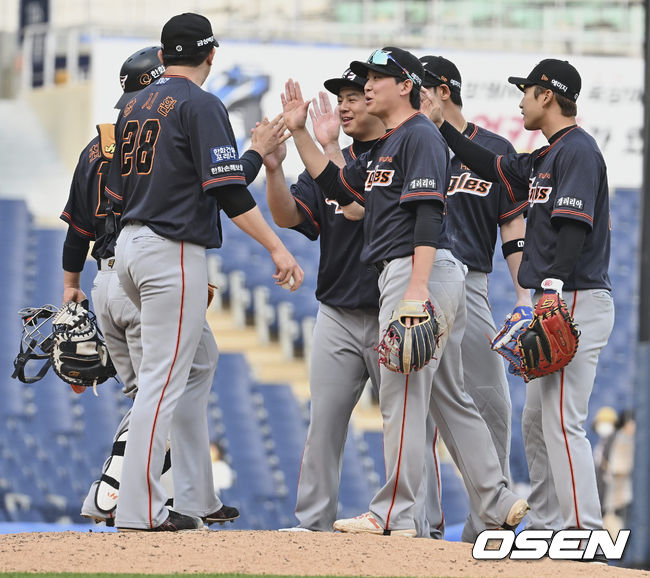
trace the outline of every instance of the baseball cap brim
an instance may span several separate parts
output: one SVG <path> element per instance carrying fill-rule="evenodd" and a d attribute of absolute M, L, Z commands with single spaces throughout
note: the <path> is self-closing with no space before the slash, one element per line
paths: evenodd
<path fill-rule="evenodd" d="M 139 91 L 132 91 L 130 92 L 124 92 L 121 96 L 113 108 L 117 109 L 122 110 L 128 103 Z"/>
<path fill-rule="evenodd" d="M 354 61 L 350 63 L 350 69 L 358 76 L 365 78 L 367 77 L 368 69 L 386 76 L 400 77 L 404 77 L 403 73 L 397 74 L 388 69 L 387 65 L 379 65 L 371 63 L 358 61 Z"/>
<path fill-rule="evenodd" d="M 338 96 L 341 90 L 345 88 L 349 88 L 364 92 L 364 86 L 360 84 L 354 82 L 343 78 L 335 78 L 326 80 L 323 84 L 325 88 L 331 93 Z"/>
<path fill-rule="evenodd" d="M 422 83 L 422 87 L 426 88 L 430 88 L 439 86 L 446 83 L 438 76 L 425 68 L 424 78 Z"/>
<path fill-rule="evenodd" d="M 526 87 L 535 84 L 527 78 L 519 77 L 509 77 L 508 82 L 515 85 L 523 92 Z"/>

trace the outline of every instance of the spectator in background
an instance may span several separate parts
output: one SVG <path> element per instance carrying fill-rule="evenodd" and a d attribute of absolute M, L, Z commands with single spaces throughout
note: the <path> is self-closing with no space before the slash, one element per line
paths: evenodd
<path fill-rule="evenodd" d="M 606 489 L 604 499 L 604 525 L 614 536 L 619 530 L 627 527 L 628 517 L 633 497 L 632 473 L 634 466 L 634 447 L 635 427 L 634 411 L 626 410 L 621 413 L 616 424 L 616 430 L 612 435 L 607 469 L 605 475 Z"/>
<path fill-rule="evenodd" d="M 231 467 L 223 458 L 224 452 L 219 442 L 213 441 L 210 445 L 210 451 L 212 463 L 212 468 L 214 487 L 215 491 L 219 492 L 224 489 L 228 489 L 233 485 L 235 474 Z"/>
<path fill-rule="evenodd" d="M 597 487 L 603 515 L 605 511 L 605 498 L 606 486 L 605 475 L 608 468 L 609 455 L 618 417 L 617 412 L 611 406 L 603 406 L 597 412 L 592 423 L 592 428 L 598 436 L 598 440 L 594 446 L 593 450 L 594 460 L 596 471 Z"/>

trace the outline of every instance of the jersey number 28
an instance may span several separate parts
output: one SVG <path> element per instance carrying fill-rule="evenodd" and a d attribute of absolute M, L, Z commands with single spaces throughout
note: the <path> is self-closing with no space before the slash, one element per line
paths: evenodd
<path fill-rule="evenodd" d="M 121 163 L 121 173 L 124 177 L 132 172 L 134 163 L 137 174 L 148 175 L 151 171 L 155 154 L 155 145 L 161 128 L 158 119 L 148 119 L 140 127 L 140 121 L 136 120 L 132 120 L 126 123 L 122 136 Z"/>

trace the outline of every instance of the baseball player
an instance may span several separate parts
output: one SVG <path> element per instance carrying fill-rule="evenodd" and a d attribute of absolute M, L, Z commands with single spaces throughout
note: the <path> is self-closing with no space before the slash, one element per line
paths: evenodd
<path fill-rule="evenodd" d="M 314 331 L 310 370 L 310 423 L 301 464 L 295 513 L 300 525 L 292 530 L 331 531 L 336 518 L 343 451 L 351 414 L 362 393 L 368 377 L 378 387 L 379 364 L 375 347 L 378 336 L 378 302 L 377 273 L 374 268 L 361 264 L 360 255 L 363 242 L 362 222 L 345 219 L 336 201 L 324 197 L 306 170 L 289 190 L 282 167 L 286 148 L 264 157 L 267 180 L 266 190 L 269 207 L 276 223 L 280 226 L 295 229 L 311 240 L 320 239 L 321 254 L 316 296 L 320 303 Z M 325 80 L 326 89 L 338 97 L 338 115 L 333 115 L 326 94 L 321 93 L 321 104 L 337 145 L 340 125 L 353 142 L 342 151 L 347 164 L 369 149 L 386 130 L 379 118 L 367 114 L 363 88 L 366 81 L 347 69 L 341 77 Z M 314 125 L 324 127 L 323 121 Z"/>
<path fill-rule="evenodd" d="M 116 154 L 120 161 L 111 166 L 106 193 L 123 202 L 122 227 L 116 245 L 116 263 L 120 283 L 140 311 L 142 352 L 136 395 L 124 458 L 116 523 L 119 531 L 172 531 L 201 528 L 201 519 L 222 506 L 214 494 L 207 423 L 206 405 L 219 352 L 205 317 L 207 279 L 206 248 L 221 246 L 220 209 L 236 224 L 268 250 L 277 268 L 274 277 L 279 284 L 289 284 L 293 276 L 293 291 L 299 289 L 304 273 L 265 221 L 246 187 L 246 179 L 225 107 L 217 97 L 200 89 L 211 69 L 217 44 L 209 21 L 199 14 L 185 13 L 172 17 L 162 28 L 161 41 L 166 74 L 132 98 L 121 112 L 116 125 Z M 166 496 L 160 480 L 168 434 L 174 459 L 174 511 L 165 508 Z M 204 371 L 204 379 L 188 385 L 188 377 L 194 369 Z"/>
<path fill-rule="evenodd" d="M 414 55 L 399 48 L 389 47 L 373 52 L 367 62 L 354 62 L 349 66 L 355 74 L 368 78 L 364 87 L 368 112 L 379 117 L 388 130 L 372 148 L 341 170 L 318 150 L 305 128 L 308 103 L 303 102 L 299 87 L 290 80 L 286 90 L 285 120 L 307 170 L 328 195 L 344 206 L 365 203 L 363 263 L 375 265 L 379 272 L 380 309 L 379 318 L 380 331 L 384 331 L 400 299 L 433 303 L 440 329 L 437 356 L 420 371 L 405 375 L 380 367 L 379 401 L 384 423 L 384 453 L 388 480 L 371 501 L 370 511 L 356 518 L 337 520 L 333 529 L 345 532 L 415 536 L 419 505 L 416 500 L 423 489 L 426 421 L 428 411 L 432 411 L 445 439 L 452 441 L 450 451 L 462 473 L 472 500 L 477 500 L 484 524 L 494 526 L 516 526 L 525 514 L 528 505 L 509 490 L 487 429 L 470 397 L 463 391 L 461 367 L 457 367 L 458 379 L 447 389 L 437 388 L 432 379 L 446 346 L 459 347 L 465 323 L 464 268 L 449 250 L 447 241 L 441 234 L 443 209 L 448 182 L 448 151 L 438 131 L 419 110 L 421 80 L 424 73 L 422 65 Z"/>
<path fill-rule="evenodd" d="M 445 227 L 451 239 L 452 253 L 469 268 L 465 280 L 467 311 L 467 323 L 461 346 L 462 363 L 465 389 L 471 396 L 490 431 L 504 476 L 510 480 L 509 456 L 510 452 L 511 402 L 503 360 L 491 350 L 489 336 L 494 336 L 497 332 L 488 301 L 488 275 L 492 269 L 498 226 L 501 233 L 503 255 L 507 261 L 516 293 L 515 314 L 523 312 L 532 319 L 531 292 L 521 287 L 516 280 L 524 243 L 525 225 L 523 213 L 527 206 L 527 201 L 512 201 L 505 186 L 498 182 L 486 182 L 461 162 L 457 156 L 452 156 L 450 184 L 447 193 Z M 479 143 L 498 154 L 515 153 L 514 148 L 507 140 L 472 123 L 467 122 L 462 113 L 461 75 L 454 63 L 440 56 L 426 56 L 421 58 L 425 71 L 423 86 L 423 109 L 428 98 L 435 98 L 446 119 L 467 138 Z M 463 541 L 472 542 L 484 528 L 477 511 L 471 511 L 462 534 Z M 430 488 L 427 497 L 435 499 L 438 493 L 436 476 L 429 476 Z M 441 374 L 436 374 L 435 379 L 441 379 Z"/>
<path fill-rule="evenodd" d="M 98 134 L 82 152 L 74 174 L 68 201 L 61 217 L 69 226 L 63 252 L 64 282 L 63 301 L 83 301 L 86 297 L 80 287 L 80 277 L 88 251 L 90 240 L 94 240 L 92 255 L 97 261 L 98 270 L 93 289 L 93 304 L 113 361 L 124 386 L 124 394 L 133 399 L 137 390 L 137 371 L 141 360 L 140 325 L 139 311 L 124 292 L 118 280 L 115 267 L 114 247 L 119 227 L 121 207 L 118 202 L 105 194 L 104 187 L 114 148 L 114 124 L 98 125 Z M 101 479 L 93 482 L 82 507 L 81 516 L 114 525 L 114 512 L 118 497 L 121 466 L 131 413 L 130 408 L 116 430 L 111 454 L 104 463 Z M 165 69 L 159 57 L 160 46 L 152 46 L 137 51 L 126 59 L 119 73 L 124 93 L 115 105 L 115 109 L 122 109 L 137 92 L 162 75 Z M 252 147 L 241 156 L 245 166 L 247 182 L 253 180 L 259 169 L 262 156 L 276 144 L 276 133 L 272 123 L 265 122 L 253 132 Z M 232 521 L 239 515 L 235 507 L 223 506 L 208 519 L 206 523 Z M 189 379 L 204 379 L 196 370 Z M 83 393 L 85 387 L 71 386 L 78 393 Z"/>
<path fill-rule="evenodd" d="M 565 298 L 570 312 L 581 332 L 578 350 L 574 358 L 564 369 L 528 383 L 522 425 L 531 483 L 529 528 L 558 530 L 564 528 L 601 529 L 602 523 L 592 450 L 583 428 L 600 352 L 607 342 L 613 326 L 614 309 L 608 272 L 610 249 L 609 203 L 606 165 L 595 140 L 576 124 L 577 100 L 581 87 L 581 76 L 569 62 L 556 59 L 545 59 L 536 65 L 527 77 L 511 77 L 507 80 L 524 92 L 520 105 L 526 130 L 541 130 L 549 144 L 531 153 L 496 155 L 463 137 L 435 111 L 432 117 L 456 154 L 483 178 L 503 182 L 516 199 L 528 198 L 529 205 L 524 250 L 518 278 L 523 287 L 535 290 L 534 301 L 541 299 L 545 292 L 557 292 Z"/>

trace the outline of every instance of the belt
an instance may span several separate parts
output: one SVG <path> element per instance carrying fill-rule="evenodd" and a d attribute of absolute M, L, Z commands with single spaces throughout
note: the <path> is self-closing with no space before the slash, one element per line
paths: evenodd
<path fill-rule="evenodd" d="M 389 263 L 393 259 L 386 259 L 373 263 L 373 265 L 377 271 L 381 274 L 385 268 Z"/>
<path fill-rule="evenodd" d="M 114 256 L 109 258 L 101 259 L 97 260 L 98 271 L 109 271 L 115 269 L 116 260 Z"/>

